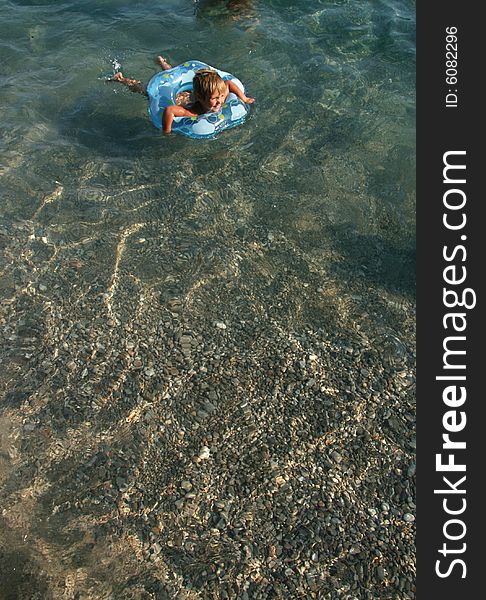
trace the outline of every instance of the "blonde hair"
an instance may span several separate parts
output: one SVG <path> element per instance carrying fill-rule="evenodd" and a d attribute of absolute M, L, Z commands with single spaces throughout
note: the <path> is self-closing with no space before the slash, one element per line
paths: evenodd
<path fill-rule="evenodd" d="M 193 94 L 196 101 L 208 102 L 214 92 L 225 92 L 227 88 L 224 81 L 215 70 L 208 69 L 200 69 L 195 74 L 193 81 Z"/>

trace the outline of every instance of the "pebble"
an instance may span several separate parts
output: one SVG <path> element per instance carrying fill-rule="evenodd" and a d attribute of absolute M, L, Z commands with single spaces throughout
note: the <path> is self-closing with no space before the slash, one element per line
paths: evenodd
<path fill-rule="evenodd" d="M 255 258 L 248 253 L 253 233 L 230 193 L 228 199 L 248 232 L 239 248 L 214 246 L 209 263 L 223 267 L 224 279 L 210 278 L 201 285 L 190 264 L 196 252 L 207 253 L 204 215 L 195 230 L 173 220 L 172 244 L 161 241 L 170 257 L 157 272 L 163 278 L 153 287 L 144 285 L 154 266 L 156 242 L 150 227 L 140 230 L 140 246 L 132 247 L 138 236 L 127 238 L 117 279 L 97 271 L 97 249 L 86 237 L 86 244 L 63 244 L 63 265 L 53 285 L 52 268 L 36 263 L 35 280 L 28 288 L 30 264 L 16 271 L 12 286 L 18 296 L 2 316 L 2 333 L 11 346 L 14 367 L 26 370 L 23 385 L 10 384 L 9 417 L 20 416 L 21 439 L 12 441 L 11 455 L 21 465 L 15 478 L 21 489 L 31 489 L 38 476 L 42 488 L 53 470 L 63 478 L 63 490 L 49 489 L 49 497 L 74 527 L 87 526 L 104 545 L 107 536 L 121 540 L 134 531 L 143 557 L 155 563 L 145 567 L 125 556 L 131 595 L 144 595 L 144 575 L 169 551 L 162 580 L 150 579 L 150 592 L 154 597 L 202 595 L 221 598 L 335 598 L 339 600 L 412 597 L 414 589 L 414 532 L 415 512 L 415 458 L 412 333 L 407 351 L 401 359 L 402 371 L 383 360 L 374 329 L 382 326 L 379 315 L 391 296 L 381 303 L 371 294 L 370 312 L 364 317 L 346 309 L 334 313 L 342 298 L 332 299 L 339 269 L 321 270 L 317 254 L 310 270 L 303 268 L 311 289 L 303 287 L 300 267 L 277 270 L 284 255 L 287 234 L 275 233 L 276 246 L 265 244 L 265 233 L 255 243 L 261 252 L 251 290 L 243 275 L 235 285 L 225 285 L 242 264 Z M 365 308 L 368 293 L 359 278 L 342 289 L 346 303 L 359 286 Z M 113 261 L 111 237 L 105 238 L 100 255 Z M 79 520 L 90 511 L 104 526 L 98 528 Z M 79 253 L 87 272 L 76 272 L 69 266 Z M 302 295 L 297 319 L 290 295 L 297 290 Z M 44 548 L 42 531 L 30 528 L 33 542 Z M 20 301 L 24 290 L 42 291 L 44 285 L 53 298 L 34 293 Z M 412 306 L 396 324 L 405 333 Z M 72 282 L 72 290 L 56 291 L 57 280 Z M 105 545 L 107 564 L 114 564 L 115 554 Z M 307 259 L 304 245 L 299 245 L 299 261 Z M 315 294 L 317 276 L 321 277 L 319 295 Z M 2 240 L 9 244 L 10 227 Z M 49 225 L 49 236 L 60 233 Z M 147 257 L 147 272 L 139 260 Z M 25 222 L 25 236 L 33 227 Z"/>
<path fill-rule="evenodd" d="M 337 463 L 339 463 L 342 461 L 342 457 L 337 451 L 333 451 L 331 454 L 331 458 Z"/>
<path fill-rule="evenodd" d="M 210 456 L 210 450 L 207 446 L 203 446 L 200 451 L 198 457 L 200 460 L 204 460 L 209 458 Z"/>

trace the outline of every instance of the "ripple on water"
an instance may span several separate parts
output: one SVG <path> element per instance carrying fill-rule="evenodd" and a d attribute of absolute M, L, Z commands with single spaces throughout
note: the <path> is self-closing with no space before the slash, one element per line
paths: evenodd
<path fill-rule="evenodd" d="M 0 4 L 0 40 L 5 53 L 0 179 L 3 193 L 0 223 L 2 253 L 0 383 L 4 397 L 0 417 L 0 503 L 6 510 L 0 531 L 0 568 L 12 597 L 86 596 L 91 598 L 244 593 L 237 581 L 249 583 L 247 594 L 265 596 L 277 590 L 286 597 L 308 597 L 314 589 L 325 598 L 349 582 L 349 595 L 360 595 L 353 582 L 381 598 L 385 581 L 368 568 L 376 558 L 377 497 L 386 498 L 388 527 L 383 526 L 382 564 L 401 573 L 389 577 L 387 594 L 413 590 L 413 526 L 394 528 L 393 514 L 410 514 L 414 479 L 396 475 L 413 462 L 414 254 L 414 4 L 407 1 L 362 2 L 212 1 L 46 3 L 26 0 Z M 245 125 L 204 143 L 161 134 L 148 120 L 146 98 L 100 80 L 117 58 L 124 73 L 146 81 L 156 69 L 152 58 L 161 53 L 174 63 L 196 57 L 239 75 L 256 101 Z M 310 583 L 291 566 L 302 567 L 301 546 L 311 547 L 317 578 Z M 356 572 L 351 572 L 342 548 L 351 548 Z"/>

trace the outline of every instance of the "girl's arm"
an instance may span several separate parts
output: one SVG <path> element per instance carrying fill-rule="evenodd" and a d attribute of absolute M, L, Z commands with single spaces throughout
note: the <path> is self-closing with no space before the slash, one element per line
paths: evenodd
<path fill-rule="evenodd" d="M 164 109 L 162 120 L 163 129 L 164 133 L 171 133 L 171 130 L 174 117 L 188 116 L 189 117 L 197 116 L 197 113 L 192 112 L 181 106 L 173 105 Z"/>
<path fill-rule="evenodd" d="M 228 86 L 229 92 L 234 93 L 242 102 L 250 104 L 254 102 L 254 99 L 250 97 L 247 97 L 242 91 L 237 84 L 236 84 L 231 80 L 227 80 L 226 82 Z"/>

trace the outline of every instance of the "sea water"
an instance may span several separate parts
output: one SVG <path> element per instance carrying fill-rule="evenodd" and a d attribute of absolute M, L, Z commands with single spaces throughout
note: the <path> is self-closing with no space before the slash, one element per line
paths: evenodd
<path fill-rule="evenodd" d="M 328 270 L 340 262 L 347 271 L 365 270 L 369 281 L 385 289 L 411 294 L 414 280 L 415 22 L 413 1 L 371 2 L 202 1 L 178 0 L 156 3 L 147 0 L 132 4 L 116 0 L 76 3 L 15 0 L 0 2 L 2 135 L 1 139 L 2 215 L 7 228 L 12 220 L 32 219 L 34 226 L 52 229 L 53 235 L 86 245 L 100 237 L 106 239 L 129 227 L 146 222 L 167 224 L 167 215 L 173 215 L 178 227 L 198 245 L 194 227 L 185 221 L 196 204 L 204 205 L 196 225 L 204 231 L 204 220 L 216 220 L 209 236 L 238 252 L 238 236 L 227 235 L 217 222 L 223 209 L 236 226 L 251 234 L 257 231 L 279 232 L 304 252 L 327 252 L 336 256 L 325 266 Z M 256 101 L 247 124 L 208 142 L 191 142 L 175 135 L 166 138 L 150 125 L 145 98 L 104 80 L 115 69 L 146 82 L 157 69 L 153 59 L 160 53 L 174 65 L 194 57 L 238 75 Z M 154 256 L 143 269 L 158 271 L 164 256 Z"/>
<path fill-rule="evenodd" d="M 383 364 L 399 370 L 413 354 L 415 267 L 415 3 L 411 0 L 248 0 L 82 1 L 0 0 L 0 155 L 0 223 L 3 249 L 1 294 L 4 332 L 1 384 L 4 399 L 0 427 L 3 457 L 0 467 L 11 516 L 4 539 L 20 546 L 12 555 L 10 586 L 16 587 L 15 564 L 29 555 L 29 531 L 36 531 L 38 554 L 53 548 L 75 568 L 76 540 L 67 531 L 58 543 L 47 525 L 55 503 L 35 502 L 59 483 L 35 477 L 28 461 L 13 478 L 23 452 L 12 419 L 32 413 L 27 432 L 41 424 L 53 445 L 59 433 L 48 429 L 49 414 L 56 414 L 55 398 L 72 387 L 73 393 L 93 375 L 82 367 L 74 379 L 76 365 L 96 359 L 77 345 L 78 327 L 93 333 L 96 352 L 119 344 L 130 349 L 127 331 L 144 320 L 146 345 L 155 344 L 161 308 L 183 306 L 194 318 L 230 328 L 233 321 L 274 320 L 282 335 L 318 328 L 339 339 L 358 332 L 382 352 Z M 211 140 L 195 141 L 173 134 L 168 137 L 153 127 L 147 113 L 146 98 L 106 79 L 117 70 L 146 82 L 158 69 L 154 59 L 159 53 L 174 65 L 189 59 L 201 60 L 238 76 L 255 102 L 245 123 Z M 101 340 L 97 335 L 105 318 L 111 333 Z M 46 597 L 41 578 L 33 583 L 39 598 Z M 63 501 L 73 506 L 77 500 L 67 491 Z M 84 590 L 80 573 L 73 589 Z M 67 427 L 64 440 L 76 435 Z M 49 365 L 64 358 L 55 371 Z"/>

